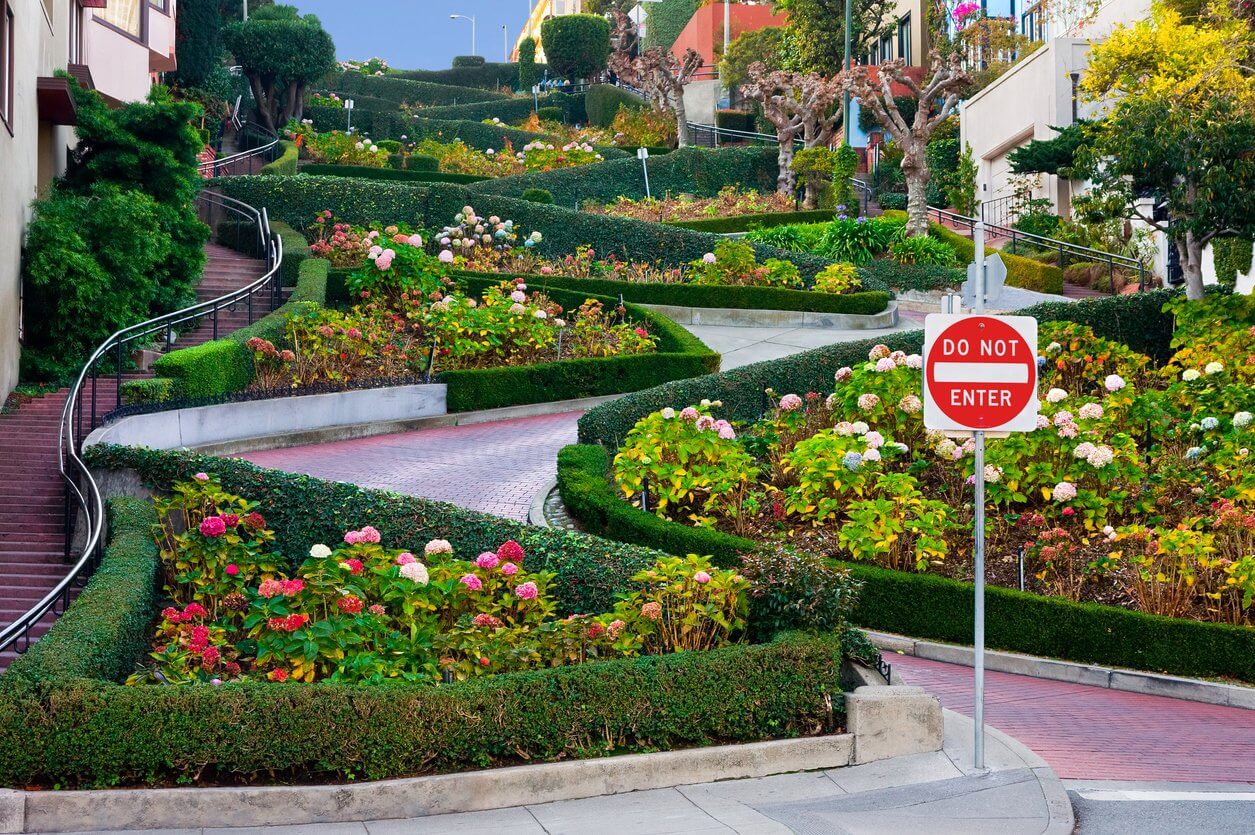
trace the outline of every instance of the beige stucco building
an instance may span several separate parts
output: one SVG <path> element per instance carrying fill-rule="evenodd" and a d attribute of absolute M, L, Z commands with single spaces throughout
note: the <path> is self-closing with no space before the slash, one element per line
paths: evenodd
<path fill-rule="evenodd" d="M 145 0 L 0 0 L 0 403 L 17 384 L 22 320 L 20 266 L 22 243 L 33 200 L 45 193 L 53 178 L 64 171 L 68 151 L 74 144 L 74 107 L 67 80 L 56 77 L 57 71 L 68 71 L 82 84 L 96 88 L 111 99 L 121 101 L 143 99 L 157 73 L 174 68 L 175 0 L 167 0 L 160 6 Z M 39 311 L 25 311 L 27 318 Z"/>

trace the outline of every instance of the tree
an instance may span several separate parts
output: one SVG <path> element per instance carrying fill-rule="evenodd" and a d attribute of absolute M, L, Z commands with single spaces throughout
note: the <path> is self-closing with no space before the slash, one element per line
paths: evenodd
<path fill-rule="evenodd" d="M 844 16 L 845 0 L 774 0 L 775 9 L 788 14 L 789 20 L 786 35 L 784 67 L 797 72 L 831 75 L 841 71 L 844 55 Z M 895 0 L 854 0 L 853 17 L 852 56 L 856 57 L 867 53 L 894 24 Z"/>
<path fill-rule="evenodd" d="M 273 131 L 291 119 L 302 118 L 306 87 L 335 68 L 335 48 L 330 36 L 314 15 L 299 16 L 292 6 L 269 6 L 261 8 L 246 22 L 233 23 L 224 30 L 224 42 L 249 81 L 260 118 L 264 126 Z"/>
<path fill-rule="evenodd" d="M 782 69 L 783 51 L 785 36 L 785 27 L 766 27 L 761 29 L 744 32 L 730 43 L 727 53 L 719 63 L 719 69 L 724 85 L 731 91 L 740 89 L 742 85 L 749 81 L 749 67 L 755 63 L 762 63 L 769 71 Z"/>
<path fill-rule="evenodd" d="M 829 144 L 842 114 L 836 104 L 842 89 L 836 78 L 829 78 L 816 74 L 802 74 L 782 70 L 770 71 L 760 62 L 749 67 L 749 83 L 742 87 L 742 94 L 761 105 L 764 117 L 776 128 L 779 145 L 777 190 L 790 195 L 795 187 L 793 162 L 795 140 L 801 138 L 806 148 Z"/>
<path fill-rule="evenodd" d="M 958 54 L 943 57 L 935 50 L 930 57 L 929 79 L 921 86 L 905 72 L 905 61 L 898 59 L 879 65 L 875 83 L 867 66 L 857 66 L 840 74 L 840 86 L 858 99 L 861 105 L 874 111 L 877 119 L 891 135 L 903 153 L 901 167 L 907 187 L 907 234 L 911 236 L 928 235 L 927 192 L 930 173 L 926 158 L 926 146 L 936 127 L 950 116 L 958 102 L 960 93 L 971 80 L 963 68 Z M 916 102 L 914 118 L 909 123 L 899 111 L 892 88 L 895 83 L 907 89 Z"/>
<path fill-rule="evenodd" d="M 682 147 L 691 144 L 691 132 L 688 125 L 684 96 L 684 89 L 704 62 L 701 56 L 693 49 L 688 49 L 682 58 L 676 58 L 670 50 L 659 47 L 651 47 L 633 57 L 630 45 L 636 41 L 637 25 L 624 13 L 616 12 L 615 17 L 614 38 L 616 49 L 609 59 L 609 68 L 623 81 L 641 90 L 647 102 L 657 110 L 670 109 L 676 118 L 678 145 Z"/>
<path fill-rule="evenodd" d="M 181 87 L 203 87 L 212 73 L 222 62 L 222 20 L 217 0 L 180 0 L 176 18 L 176 50 L 178 58 L 178 68 L 172 81 Z"/>
<path fill-rule="evenodd" d="M 566 78 L 589 78 L 601 73 L 606 67 L 610 51 L 610 24 L 602 17 L 585 14 L 554 16 L 542 22 L 541 39 L 549 68 L 554 76 Z"/>
<path fill-rule="evenodd" d="M 1224 234 L 1255 235 L 1255 118 L 1255 76 L 1252 72 L 1255 35 L 1248 23 L 1218 6 L 1197 23 L 1186 23 L 1177 11 L 1157 5 L 1151 18 L 1118 30 L 1092 50 L 1090 65 L 1080 87 L 1088 98 L 1107 102 L 1105 116 L 1087 127 L 1075 161 L 1078 174 L 1091 179 L 1098 190 L 1121 195 L 1130 213 L 1167 235 L 1178 250 L 1189 299 L 1202 298 L 1202 254 L 1209 241 Z M 1154 205 L 1166 207 L 1167 220 L 1157 219 Z"/>
<path fill-rule="evenodd" d="M 537 84 L 540 79 L 540 72 L 535 61 L 536 51 L 536 40 L 532 37 L 528 36 L 521 41 L 519 46 L 518 75 L 518 85 L 520 90 L 524 92 L 530 92 L 531 88 Z"/>
<path fill-rule="evenodd" d="M 1046 173 L 1071 178 L 1077 153 L 1085 138 L 1087 120 L 1081 120 L 1063 128 L 1050 127 L 1058 133 L 1055 137 L 1040 140 L 1035 139 L 1007 154 L 1012 172 L 1019 174 Z"/>

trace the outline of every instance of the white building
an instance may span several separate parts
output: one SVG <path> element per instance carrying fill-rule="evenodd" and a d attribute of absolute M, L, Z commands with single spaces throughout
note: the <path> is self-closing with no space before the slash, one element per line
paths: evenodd
<path fill-rule="evenodd" d="M 21 250 L 32 201 L 44 194 L 53 178 L 64 171 L 68 151 L 76 142 L 72 129 L 76 116 L 68 81 L 55 75 L 58 70 L 67 71 L 83 86 L 95 87 L 112 100 L 133 100 L 145 97 L 157 72 L 173 68 L 175 0 L 159 5 L 150 0 L 0 0 L 0 403 L 17 384 L 22 311 L 20 269 Z"/>

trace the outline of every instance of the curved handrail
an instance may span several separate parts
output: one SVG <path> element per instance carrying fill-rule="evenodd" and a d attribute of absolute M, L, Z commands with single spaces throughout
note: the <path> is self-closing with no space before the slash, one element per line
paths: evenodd
<path fill-rule="evenodd" d="M 59 473 L 66 486 L 67 539 L 71 528 L 71 514 L 81 513 L 86 524 L 81 553 L 63 578 L 32 608 L 0 631 L 0 651 L 5 651 L 24 638 L 23 650 L 30 646 L 30 630 L 50 612 L 68 606 L 71 587 L 85 580 L 98 564 L 101 555 L 104 524 L 104 502 L 98 485 L 80 455 L 76 426 L 81 430 L 83 411 L 81 402 L 89 376 L 93 383 L 92 425 L 95 421 L 94 385 L 97 365 L 112 352 L 118 362 L 117 376 L 119 389 L 121 360 L 126 345 L 158 332 L 169 332 L 177 325 L 212 315 L 247 299 L 250 304 L 253 296 L 269 289 L 273 303 L 278 302 L 279 276 L 283 256 L 282 239 L 271 231 L 267 213 L 233 198 L 206 190 L 199 194 L 197 199 L 258 223 L 259 240 L 266 259 L 266 273 L 249 285 L 213 299 L 121 329 L 98 346 L 81 369 L 67 396 L 62 412 L 57 446 Z M 67 557 L 72 544 L 67 541 Z"/>
<path fill-rule="evenodd" d="M 256 132 L 269 141 L 254 148 L 227 156 L 205 161 L 198 164 L 198 173 L 203 177 L 221 176 L 224 170 L 229 174 L 231 168 L 239 162 L 250 161 L 255 158 L 263 156 L 271 159 L 280 142 L 280 137 L 272 131 L 260 125 L 250 122 L 243 122 L 237 131 L 237 135 L 243 135 L 248 132 Z"/>

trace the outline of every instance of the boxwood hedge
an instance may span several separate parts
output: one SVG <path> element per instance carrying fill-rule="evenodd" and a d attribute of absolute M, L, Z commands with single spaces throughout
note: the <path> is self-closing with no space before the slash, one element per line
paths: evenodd
<path fill-rule="evenodd" d="M 0 785 L 112 786 L 121 783 L 165 782 L 192 773 L 232 780 L 372 779 L 536 761 L 797 735 L 835 728 L 834 702 L 839 705 L 840 646 L 836 640 L 784 634 L 771 643 L 498 676 L 438 687 L 404 684 L 388 686 L 256 683 L 215 687 L 126 687 L 115 684 L 143 653 L 156 607 L 157 554 L 151 538 L 152 507 L 133 498 L 111 501 L 111 539 L 103 567 L 87 590 L 41 642 L 0 681 L 0 733 L 12 743 L 0 749 Z M 448 505 L 259 469 L 245 462 L 108 446 L 89 451 L 95 467 L 132 469 L 158 490 L 203 469 L 219 475 L 228 489 L 256 498 L 286 553 L 300 555 L 314 542 L 332 541 L 343 529 L 370 522 L 391 542 L 417 549 L 429 538 L 450 538 L 460 553 L 475 553 L 514 536 L 536 565 L 558 570 L 565 611 L 590 611 L 608 603 L 636 569 L 655 560 L 656 553 L 573 534 L 527 528 Z"/>
<path fill-rule="evenodd" d="M 496 118 L 507 123 L 517 122 L 527 118 L 533 111 L 536 102 L 529 96 L 525 98 L 474 102 L 426 108 L 422 112 L 423 117 L 434 120 L 464 120 L 479 121 Z M 560 109 L 565 120 L 570 123 L 583 123 L 587 121 L 583 94 L 571 95 L 553 91 L 538 98 L 539 107 L 556 107 Z"/>
<path fill-rule="evenodd" d="M 440 70 L 391 70 L 388 75 L 400 78 L 459 87 L 471 87 L 495 90 L 503 86 L 518 87 L 518 63 L 494 63 L 486 62 L 480 65 L 471 67 L 456 67 Z M 538 66 L 542 72 L 546 65 L 542 64 Z"/>
<path fill-rule="evenodd" d="M 800 311 L 869 315 L 884 312 L 891 294 L 881 291 L 867 291 L 840 295 L 769 287 L 711 286 L 683 284 L 645 283 L 589 278 L 514 274 L 495 276 L 499 278 L 523 278 L 531 290 L 557 288 L 597 294 L 640 304 L 669 305 L 692 307 Z M 463 273 L 490 278 L 495 274 Z"/>
<path fill-rule="evenodd" d="M 349 71 L 334 76 L 329 80 L 328 89 L 338 93 L 343 97 L 361 95 L 387 100 L 397 105 L 402 103 L 439 106 L 491 101 L 508 101 L 512 99 L 509 95 L 492 90 L 409 79 L 393 75 L 375 76 Z"/>
<path fill-rule="evenodd" d="M 986 593 L 986 641 L 992 648 L 1083 662 L 1191 676 L 1222 676 L 1255 683 L 1255 629 L 1150 615 L 1112 606 L 1082 603 L 988 585 Z M 716 531 L 666 521 L 624 502 L 608 481 L 610 454 L 603 446 L 577 445 L 564 448 L 559 455 L 558 484 L 565 505 L 589 532 L 675 554 L 705 553 L 724 566 L 738 565 L 742 555 L 759 547 L 752 541 Z M 843 563 L 864 586 L 851 622 L 860 626 L 934 640 L 967 644 L 973 632 L 973 585 L 934 575 L 894 571 L 859 563 Z"/>
<path fill-rule="evenodd" d="M 589 124 L 594 127 L 609 128 L 621 107 L 625 106 L 631 109 L 641 109 L 645 107 L 645 103 L 640 97 L 614 85 L 598 84 L 590 87 L 585 95 L 585 106 Z"/>
<path fill-rule="evenodd" d="M 323 164 L 310 163 L 302 165 L 299 172 L 310 175 L 346 177 L 354 177 L 362 179 L 410 182 L 447 182 L 464 184 L 477 182 L 488 178 L 474 175 L 443 172 L 420 169 L 409 169 L 378 168 L 366 166 Z"/>
<path fill-rule="evenodd" d="M 832 220 L 835 215 L 835 210 L 802 210 L 804 211 L 763 213 L 685 221 L 670 221 L 671 224 L 679 227 L 722 234 L 745 232 L 755 228 L 767 228 L 784 225 L 812 223 L 825 223 Z"/>
<path fill-rule="evenodd" d="M 280 140 L 281 153 L 276 159 L 263 166 L 258 173 L 263 175 L 274 174 L 292 174 L 296 173 L 299 150 L 294 142 L 287 140 Z"/>

